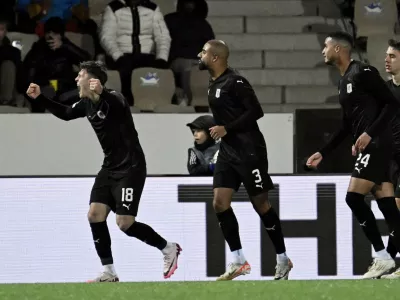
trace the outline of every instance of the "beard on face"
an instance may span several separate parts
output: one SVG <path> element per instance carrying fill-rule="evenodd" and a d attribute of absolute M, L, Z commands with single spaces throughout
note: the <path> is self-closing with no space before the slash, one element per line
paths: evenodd
<path fill-rule="evenodd" d="M 209 68 L 204 61 L 200 59 L 198 65 L 200 70 L 208 70 Z"/>

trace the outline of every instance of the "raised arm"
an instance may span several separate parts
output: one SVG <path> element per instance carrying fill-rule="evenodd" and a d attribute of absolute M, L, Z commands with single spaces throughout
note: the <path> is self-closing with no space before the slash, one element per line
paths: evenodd
<path fill-rule="evenodd" d="M 40 88 L 38 85 L 31 83 L 26 93 L 28 97 L 37 101 L 41 101 L 46 109 L 48 109 L 52 114 L 61 119 L 67 121 L 83 117 L 86 115 L 85 111 L 85 107 L 83 103 L 77 98 L 77 102 L 71 106 L 67 106 L 59 103 L 48 98 L 41 94 Z M 71 96 L 65 94 L 64 97 L 73 97 L 71 93 Z"/>

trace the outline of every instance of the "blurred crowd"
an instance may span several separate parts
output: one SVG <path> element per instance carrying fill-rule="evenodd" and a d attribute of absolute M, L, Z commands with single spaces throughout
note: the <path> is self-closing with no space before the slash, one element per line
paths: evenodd
<path fill-rule="evenodd" d="M 76 87 L 75 79 L 77 72 L 76 66 L 82 61 L 94 59 L 104 61 L 109 69 L 118 71 L 121 83 L 121 91 L 131 106 L 135 105 L 134 91 L 132 91 L 132 72 L 136 69 L 146 67 L 172 70 L 175 82 L 175 91 L 171 100 L 171 104 L 190 105 L 192 99 L 190 82 L 188 74 L 196 63 L 198 53 L 207 40 L 214 39 L 214 32 L 207 20 L 208 8 L 206 0 L 177 0 L 176 12 L 163 15 L 156 3 L 148 0 L 113 0 L 103 8 L 101 21 L 97 22 L 91 18 L 88 0 L 3 0 L 0 15 L 0 105 L 16 105 L 16 95 L 24 93 L 29 82 L 36 82 L 48 96 L 60 95 Z M 16 32 L 36 35 L 38 38 L 22 59 L 21 50 L 25 45 L 21 45 L 20 41 L 9 38 L 8 32 Z M 83 49 L 67 38 L 66 33 L 76 33 L 84 35 L 86 40 L 91 42 L 93 51 Z M 35 103 L 30 103 L 32 112 L 44 112 L 44 109 Z"/>

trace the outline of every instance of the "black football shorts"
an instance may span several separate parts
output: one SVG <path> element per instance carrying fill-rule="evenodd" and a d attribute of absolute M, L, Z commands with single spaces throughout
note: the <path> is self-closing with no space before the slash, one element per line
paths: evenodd
<path fill-rule="evenodd" d="M 351 177 L 364 179 L 372 182 L 380 186 L 383 182 L 390 182 L 392 183 L 396 181 L 394 169 L 395 165 L 389 147 L 385 147 L 386 145 L 379 146 L 375 143 L 371 142 L 362 153 L 358 154 Z"/>
<path fill-rule="evenodd" d="M 240 188 L 242 182 L 249 196 L 253 197 L 268 191 L 274 188 L 273 182 L 268 173 L 268 160 L 266 155 L 264 156 L 255 158 L 250 161 L 235 163 L 220 159 L 218 159 L 215 167 L 213 181 L 213 188 L 230 188 L 236 191 Z"/>
<path fill-rule="evenodd" d="M 140 200 L 144 187 L 147 173 L 145 168 L 141 167 L 139 168 L 131 168 L 128 172 L 122 173 L 113 172 L 103 169 L 98 173 L 93 186 L 90 198 L 90 203 L 103 203 L 110 207 L 112 211 L 119 215 L 128 215 L 137 216 L 138 208 Z"/>

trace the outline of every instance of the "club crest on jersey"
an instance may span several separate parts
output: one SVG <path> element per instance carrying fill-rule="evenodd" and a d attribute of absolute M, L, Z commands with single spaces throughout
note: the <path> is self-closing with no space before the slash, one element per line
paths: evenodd
<path fill-rule="evenodd" d="M 220 96 L 221 89 L 217 89 L 216 92 L 215 97 L 217 98 L 221 97 Z"/>
<path fill-rule="evenodd" d="M 105 119 L 106 118 L 105 114 L 101 111 L 99 111 L 98 110 L 97 115 L 100 119 Z"/>
<path fill-rule="evenodd" d="M 348 84 L 347 85 L 347 92 L 348 94 L 352 93 L 352 84 L 350 83 Z"/>

